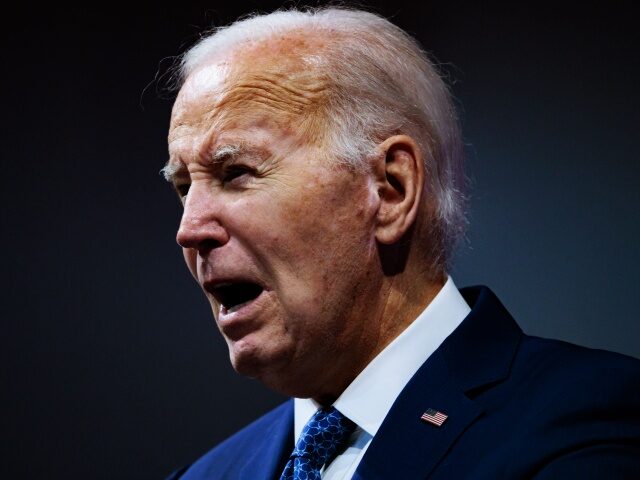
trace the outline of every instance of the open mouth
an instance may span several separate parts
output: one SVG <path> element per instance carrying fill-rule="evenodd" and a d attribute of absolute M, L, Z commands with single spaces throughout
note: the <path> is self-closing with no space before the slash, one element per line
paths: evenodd
<path fill-rule="evenodd" d="M 210 290 L 210 292 L 214 297 L 218 303 L 220 303 L 225 313 L 230 313 L 236 310 L 255 299 L 261 294 L 264 289 L 258 284 L 247 282 L 222 284 Z"/>

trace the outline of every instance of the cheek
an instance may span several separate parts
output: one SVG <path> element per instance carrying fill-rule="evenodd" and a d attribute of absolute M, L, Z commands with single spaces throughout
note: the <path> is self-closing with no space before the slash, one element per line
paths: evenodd
<path fill-rule="evenodd" d="M 185 262 L 191 273 L 194 278 L 198 281 L 197 272 L 197 252 L 193 249 L 183 248 L 183 255 Z"/>
<path fill-rule="evenodd" d="M 324 197 L 322 202 L 315 205 L 302 205 L 299 210 L 293 210 L 284 225 L 282 239 L 279 243 L 280 249 L 284 254 L 283 260 L 300 276 L 305 277 L 306 281 L 301 284 L 300 288 L 312 287 L 314 300 L 323 298 L 328 295 L 329 291 L 339 286 L 343 287 L 345 282 L 352 282 L 365 271 L 376 254 L 372 216 L 366 203 L 367 198 L 347 199 L 347 200 Z"/>

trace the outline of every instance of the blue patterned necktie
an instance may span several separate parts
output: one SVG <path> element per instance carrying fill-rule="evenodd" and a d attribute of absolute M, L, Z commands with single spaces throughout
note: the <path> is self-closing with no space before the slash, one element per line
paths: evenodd
<path fill-rule="evenodd" d="M 355 424 L 334 408 L 320 409 L 309 421 L 305 426 L 279 480 L 321 480 L 320 472 L 325 463 L 332 460 L 334 456 L 344 445 L 355 428 Z"/>

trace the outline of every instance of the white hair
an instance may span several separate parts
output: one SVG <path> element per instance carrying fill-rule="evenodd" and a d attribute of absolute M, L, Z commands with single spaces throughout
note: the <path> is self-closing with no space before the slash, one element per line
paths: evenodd
<path fill-rule="evenodd" d="M 180 67 L 180 83 L 198 67 L 210 61 L 212 57 L 245 45 L 300 32 L 328 40 L 319 52 L 313 52 L 330 77 L 328 146 L 339 161 L 361 168 L 381 141 L 391 135 L 402 133 L 411 136 L 424 152 L 427 194 L 436 202 L 437 216 L 431 221 L 432 257 L 435 265 L 445 265 L 465 227 L 463 153 L 457 117 L 448 88 L 427 55 L 410 35 L 380 16 L 364 11 L 331 7 L 305 10 L 280 10 L 270 14 L 253 16 L 239 20 L 229 26 L 217 28 L 205 36 L 182 56 Z"/>

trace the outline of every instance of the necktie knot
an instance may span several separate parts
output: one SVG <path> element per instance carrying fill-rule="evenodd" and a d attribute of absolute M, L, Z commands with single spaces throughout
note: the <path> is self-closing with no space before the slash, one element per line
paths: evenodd
<path fill-rule="evenodd" d="M 355 424 L 333 407 L 320 409 L 305 426 L 302 432 L 283 474 L 281 479 L 320 479 L 320 469 L 346 444 L 349 437 L 355 428 Z"/>

